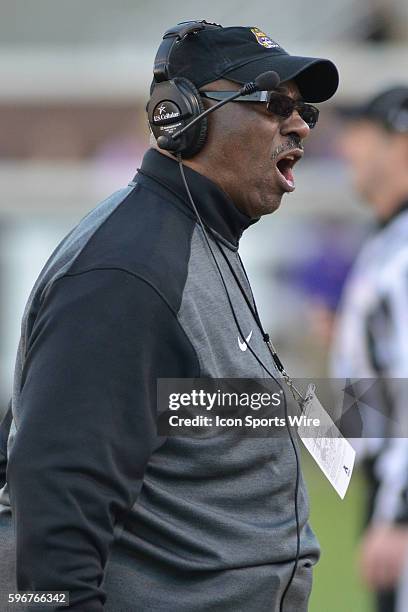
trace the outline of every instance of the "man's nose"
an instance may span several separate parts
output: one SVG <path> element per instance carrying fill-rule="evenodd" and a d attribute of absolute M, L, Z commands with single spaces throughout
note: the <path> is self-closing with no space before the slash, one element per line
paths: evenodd
<path fill-rule="evenodd" d="M 310 132 L 310 128 L 306 122 L 302 119 L 297 110 L 294 110 L 292 114 L 288 118 L 283 120 L 281 124 L 281 134 L 285 136 L 289 135 L 291 133 L 296 133 L 300 139 L 304 139 L 308 136 Z"/>

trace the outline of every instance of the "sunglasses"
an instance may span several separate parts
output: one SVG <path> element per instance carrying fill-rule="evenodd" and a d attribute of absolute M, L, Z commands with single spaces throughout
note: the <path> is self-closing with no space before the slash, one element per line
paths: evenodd
<path fill-rule="evenodd" d="M 248 95 L 238 97 L 232 102 L 255 102 L 266 103 L 266 108 L 269 113 L 276 115 L 282 118 L 289 118 L 296 109 L 302 119 L 311 129 L 315 127 L 319 116 L 319 110 L 314 106 L 299 100 L 295 100 L 287 95 L 275 92 L 265 91 L 259 91 Z M 232 91 L 200 91 L 201 96 L 218 101 L 223 100 L 235 92 Z"/>

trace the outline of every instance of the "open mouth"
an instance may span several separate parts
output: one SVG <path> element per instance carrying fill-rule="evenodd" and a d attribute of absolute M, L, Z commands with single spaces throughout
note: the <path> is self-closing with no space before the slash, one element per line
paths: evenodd
<path fill-rule="evenodd" d="M 285 191 L 292 192 L 295 188 L 295 184 L 293 172 L 293 167 L 297 162 L 303 155 L 303 151 L 300 149 L 294 149 L 281 154 L 278 158 L 276 162 L 276 167 L 281 184 Z"/>

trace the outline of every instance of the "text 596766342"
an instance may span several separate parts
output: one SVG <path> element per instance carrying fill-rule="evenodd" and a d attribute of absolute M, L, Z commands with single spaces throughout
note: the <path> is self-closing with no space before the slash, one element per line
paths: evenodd
<path fill-rule="evenodd" d="M 57 604 L 61 606 L 69 606 L 69 592 L 62 592 L 52 591 L 48 592 L 44 591 L 21 591 L 17 592 L 8 593 L 8 604 L 27 604 L 34 607 L 37 605 L 46 606 L 54 606 Z"/>

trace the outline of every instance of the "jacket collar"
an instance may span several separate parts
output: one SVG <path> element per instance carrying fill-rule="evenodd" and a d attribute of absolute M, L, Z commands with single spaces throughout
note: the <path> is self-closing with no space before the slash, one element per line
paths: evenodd
<path fill-rule="evenodd" d="M 226 194 L 210 179 L 184 165 L 185 176 L 195 204 L 204 223 L 217 233 L 219 237 L 223 238 L 229 248 L 238 249 L 239 240 L 244 230 L 259 219 L 252 219 L 245 214 L 238 210 L 231 198 Z M 189 211 L 193 213 L 181 176 L 178 162 L 166 156 L 154 149 L 149 149 L 144 156 L 141 167 L 138 171 L 142 176 L 144 175 L 157 182 L 166 188 L 186 205 Z"/>

